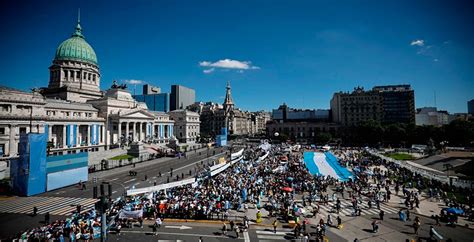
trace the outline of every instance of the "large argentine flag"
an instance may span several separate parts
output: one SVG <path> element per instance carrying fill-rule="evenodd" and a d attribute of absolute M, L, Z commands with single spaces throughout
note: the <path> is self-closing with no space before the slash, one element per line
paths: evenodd
<path fill-rule="evenodd" d="M 347 180 L 352 177 L 351 173 L 345 168 L 339 165 L 336 159 L 329 159 L 325 153 L 317 152 L 304 152 L 304 161 L 309 172 L 313 175 L 318 175 L 329 176 L 343 181 Z"/>

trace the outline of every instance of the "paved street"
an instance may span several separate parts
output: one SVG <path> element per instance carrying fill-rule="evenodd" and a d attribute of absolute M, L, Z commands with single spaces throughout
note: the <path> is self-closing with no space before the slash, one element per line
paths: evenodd
<path fill-rule="evenodd" d="M 201 162 L 211 162 L 225 156 L 222 148 L 212 148 L 207 153 L 207 149 L 202 149 L 196 153 L 190 152 L 187 158 L 173 158 L 165 157 L 136 164 L 135 168 L 130 165 L 106 171 L 89 174 L 89 180 L 86 184 L 86 190 L 79 189 L 78 186 L 71 186 L 64 188 L 55 190 L 41 194 L 40 196 L 48 196 L 92 198 L 93 192 L 93 178 L 97 176 L 97 183 L 99 184 L 103 181 L 111 182 L 113 187 L 112 198 L 116 198 L 122 196 L 124 192 L 124 188 L 128 190 L 133 187 L 137 188 L 153 186 L 154 182 L 158 184 L 166 183 L 170 173 L 170 169 L 173 168 L 173 177 L 169 177 L 169 181 L 175 181 L 177 174 L 181 180 L 181 175 L 184 174 L 184 178 L 189 177 L 189 171 L 194 172 L 195 165 Z M 136 171 L 138 176 L 130 176 L 128 172 L 132 170 Z M 161 177 L 158 176 L 159 172 L 163 173 Z M 147 175 L 147 180 L 144 179 Z M 209 154 L 209 160 L 207 158 Z"/>
<path fill-rule="evenodd" d="M 188 178 L 190 169 L 194 172 L 195 165 L 201 162 L 210 162 L 218 159 L 224 156 L 224 149 L 220 148 L 211 148 L 208 153 L 207 149 L 202 149 L 195 152 L 190 152 L 187 158 L 173 158 L 165 157 L 136 164 L 136 167 L 128 166 L 89 174 L 89 181 L 87 181 L 85 190 L 80 189 L 75 185 L 55 190 L 31 197 L 11 197 L 0 202 L 0 239 L 17 233 L 25 229 L 41 225 L 44 220 L 44 215 L 47 211 L 52 215 L 51 220 L 59 219 L 63 219 L 72 212 L 76 210 L 76 206 L 80 203 L 82 212 L 92 208 L 96 200 L 92 199 L 93 195 L 93 178 L 98 177 L 97 184 L 105 180 L 113 183 L 112 199 L 121 196 L 124 192 L 124 188 L 128 189 L 134 186 L 136 188 L 152 186 L 156 180 L 157 184 L 165 183 L 172 167 L 174 177 L 169 179 L 172 181 L 176 178 L 176 173 L 181 177 L 182 172 Z M 30 216 L 35 206 L 38 208 L 38 216 L 34 217 Z M 137 171 L 138 175 L 134 178 L 129 175 L 130 170 Z M 162 172 L 162 177 L 158 177 L 159 172 Z M 145 182 L 144 178 L 146 174 L 148 178 Z"/>

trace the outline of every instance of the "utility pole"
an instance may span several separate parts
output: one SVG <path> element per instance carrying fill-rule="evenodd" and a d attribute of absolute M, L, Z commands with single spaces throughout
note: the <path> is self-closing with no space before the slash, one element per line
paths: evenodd
<path fill-rule="evenodd" d="M 107 223 L 106 212 L 108 208 L 109 204 L 109 199 L 111 198 L 112 192 L 112 186 L 110 183 L 106 182 L 102 182 L 100 185 L 100 197 L 98 197 L 97 190 L 97 186 L 93 186 L 93 198 L 98 198 L 101 200 L 95 205 L 98 207 L 101 214 L 101 242 L 105 242 L 107 239 Z M 105 191 L 105 185 L 108 185 L 108 193 L 106 196 Z"/>

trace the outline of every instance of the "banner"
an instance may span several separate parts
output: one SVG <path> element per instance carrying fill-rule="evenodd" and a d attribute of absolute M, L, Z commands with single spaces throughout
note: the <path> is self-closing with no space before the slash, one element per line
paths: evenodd
<path fill-rule="evenodd" d="M 231 154 L 231 160 L 233 160 L 241 156 L 242 156 L 244 150 L 243 148 L 239 151 Z"/>
<path fill-rule="evenodd" d="M 131 211 L 121 210 L 120 215 L 119 213 L 119 218 L 122 219 L 130 218 L 135 219 L 143 217 L 143 210 L 139 210 Z"/>

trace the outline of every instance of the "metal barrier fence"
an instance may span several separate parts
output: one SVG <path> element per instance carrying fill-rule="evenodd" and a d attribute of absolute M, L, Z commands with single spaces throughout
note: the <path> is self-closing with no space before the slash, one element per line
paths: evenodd
<path fill-rule="evenodd" d="M 448 184 L 450 184 L 457 187 L 468 188 L 472 189 L 474 185 L 474 182 L 470 180 L 459 179 L 458 177 L 454 176 L 450 176 L 450 179 L 445 175 L 434 174 L 434 172 L 411 165 L 405 161 L 402 161 L 387 157 L 372 149 L 366 149 L 369 153 L 380 158 L 388 161 L 397 164 L 402 167 L 410 170 L 417 174 L 419 174 L 425 177 L 439 181 Z"/>

